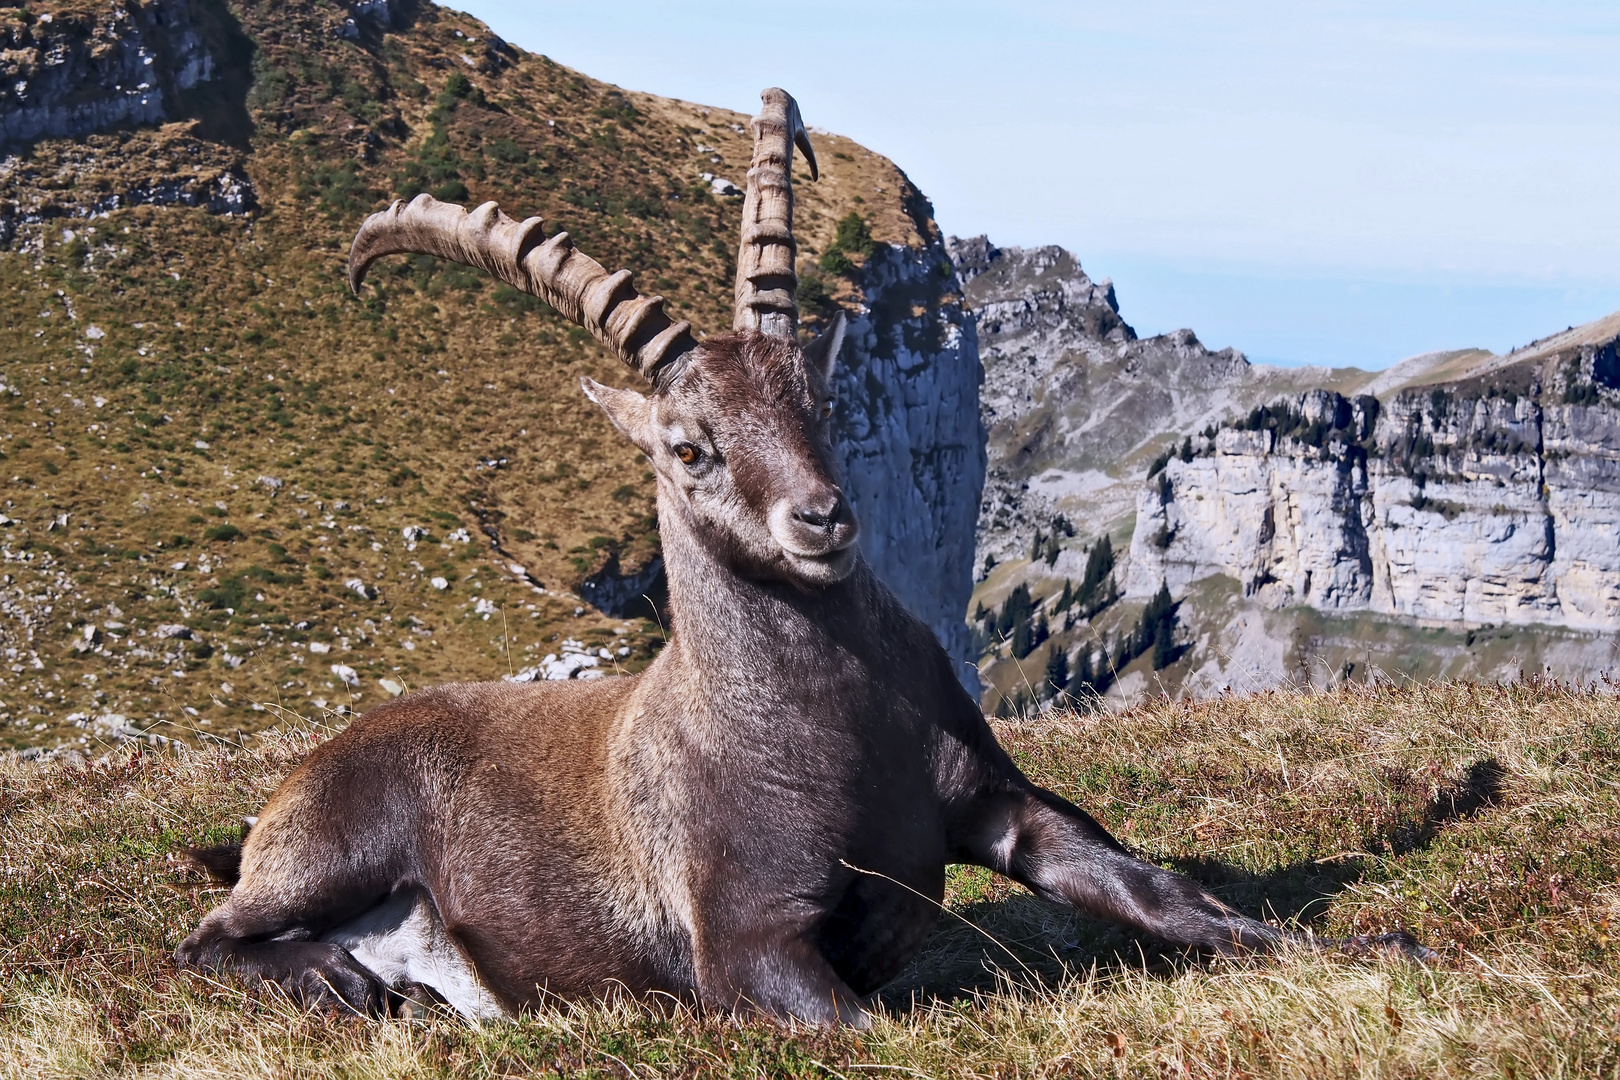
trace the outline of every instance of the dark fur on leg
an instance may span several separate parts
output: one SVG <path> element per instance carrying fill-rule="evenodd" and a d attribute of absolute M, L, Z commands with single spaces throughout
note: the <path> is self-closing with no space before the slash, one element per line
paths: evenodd
<path fill-rule="evenodd" d="M 1424 945 L 1407 931 L 1397 931 L 1378 935 L 1358 935 L 1335 943 L 1339 949 L 1353 956 L 1366 957 L 1390 955 L 1407 959 L 1419 963 L 1431 963 L 1439 960 L 1439 954 Z"/>
<path fill-rule="evenodd" d="M 278 987 L 292 1000 L 304 1006 L 369 1017 L 388 1016 L 388 993 L 381 983 L 343 948 L 331 943 L 292 940 L 253 942 L 237 938 L 216 937 L 199 941 L 195 934 L 180 945 L 175 958 L 182 967 L 208 973 L 234 973 L 250 980 L 255 976 Z"/>

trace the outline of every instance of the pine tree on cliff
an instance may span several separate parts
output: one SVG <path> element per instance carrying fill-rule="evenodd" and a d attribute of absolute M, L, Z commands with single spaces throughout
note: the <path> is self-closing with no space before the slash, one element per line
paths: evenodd
<path fill-rule="evenodd" d="M 1016 627 L 1022 623 L 1027 623 L 1033 611 L 1033 601 L 1026 583 L 1019 583 L 1010 591 L 1003 604 L 995 625 L 996 634 L 1004 637 L 1015 631 Z"/>
<path fill-rule="evenodd" d="M 1150 601 L 1142 616 L 1137 632 L 1138 652 L 1152 651 L 1151 663 L 1154 670 L 1161 670 L 1175 659 L 1174 633 L 1179 619 L 1166 583 L 1162 583 L 1159 591 Z"/>
<path fill-rule="evenodd" d="M 1088 615 L 1100 610 L 1106 603 L 1097 604 L 1099 587 L 1112 571 L 1115 560 L 1110 538 L 1105 534 L 1090 549 L 1084 575 L 1075 595 L 1075 600 Z"/>
<path fill-rule="evenodd" d="M 1153 644 L 1151 661 L 1154 671 L 1161 670 L 1173 662 L 1176 656 L 1173 633 L 1173 618 L 1169 620 L 1161 620 L 1157 625 Z"/>
<path fill-rule="evenodd" d="M 1073 688 L 1075 693 L 1083 695 L 1094 690 L 1096 681 L 1093 669 L 1091 654 L 1091 646 L 1083 645 L 1077 657 L 1076 665 L 1069 684 Z"/>
<path fill-rule="evenodd" d="M 1045 671 L 1044 688 L 1048 696 L 1059 696 L 1070 684 L 1070 677 L 1066 651 L 1060 644 L 1055 644 L 1050 652 Z"/>

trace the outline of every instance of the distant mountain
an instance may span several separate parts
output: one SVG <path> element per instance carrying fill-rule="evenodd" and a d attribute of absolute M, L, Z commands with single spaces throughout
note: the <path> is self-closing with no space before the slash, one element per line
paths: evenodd
<path fill-rule="evenodd" d="M 1281 399 L 1194 442 L 1189 460 L 1169 459 L 1157 481 L 1139 490 L 1126 594 L 1147 597 L 1165 583 L 1179 596 L 1216 579 L 1233 582 L 1252 606 L 1269 612 L 1301 607 L 1348 619 L 1362 613 L 1463 635 L 1465 648 L 1451 662 L 1458 672 L 1497 680 L 1548 666 L 1560 677 L 1589 679 L 1616 669 L 1620 602 L 1620 313 L 1498 356 L 1479 351 L 1439 354 L 1373 381 L 1381 396 L 1319 390 Z M 1214 634 L 1187 679 L 1207 689 L 1230 683 L 1244 667 L 1265 669 L 1274 661 L 1211 623 Z M 1355 663 L 1354 642 L 1312 645 L 1334 670 Z"/>
<path fill-rule="evenodd" d="M 986 371 L 980 406 L 988 434 L 989 466 L 979 520 L 979 566 L 988 557 L 1000 562 L 1027 551 L 1036 529 L 1049 531 L 1051 517 L 1061 514 L 1083 524 L 1070 547 L 1077 548 L 1106 531 L 1128 539 L 1137 486 L 1155 456 L 1180 435 L 1197 431 L 1279 394 L 1317 386 L 1354 387 L 1371 376 L 1353 369 L 1287 368 L 1254 365 L 1232 347 L 1211 352 L 1190 329 L 1143 339 L 1122 318 L 1111 281 L 1093 282 L 1072 254 L 1059 247 L 999 248 L 982 237 L 948 240 L 969 307 L 977 314 L 980 354 Z"/>
<path fill-rule="evenodd" d="M 989 463 L 979 526 L 979 582 L 970 619 L 982 649 L 987 708 L 1050 695 L 1047 668 L 1090 672 L 1092 685 L 1115 697 L 1151 689 L 1192 693 L 1385 675 L 1501 677 L 1548 668 L 1564 678 L 1589 678 L 1613 669 L 1620 611 L 1620 315 L 1564 332 L 1501 357 L 1476 349 L 1425 354 L 1382 372 L 1255 366 L 1233 349 L 1211 352 L 1188 330 L 1141 340 L 1122 319 L 1111 282 L 1093 282 L 1061 248 L 1000 249 L 981 238 L 950 241 L 969 304 L 979 319 Z M 1102 537 L 1110 540 L 1105 583 L 1093 586 L 1086 579 Z"/>

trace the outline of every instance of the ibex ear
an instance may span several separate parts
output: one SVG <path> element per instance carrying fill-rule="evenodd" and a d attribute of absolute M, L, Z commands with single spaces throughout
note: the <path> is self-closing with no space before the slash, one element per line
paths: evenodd
<path fill-rule="evenodd" d="M 601 408 L 616 428 L 649 457 L 654 456 L 650 406 L 647 397 L 630 389 L 618 389 L 601 384 L 588 377 L 581 377 L 581 386 L 587 397 Z"/>
<path fill-rule="evenodd" d="M 808 371 L 820 379 L 824 387 L 829 384 L 845 335 L 847 324 L 844 312 L 838 311 L 834 317 L 828 329 L 804 347 L 802 351 Z"/>

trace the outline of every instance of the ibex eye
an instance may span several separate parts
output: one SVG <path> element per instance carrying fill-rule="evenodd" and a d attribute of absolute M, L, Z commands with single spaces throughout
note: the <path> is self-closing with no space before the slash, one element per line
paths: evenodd
<path fill-rule="evenodd" d="M 833 410 L 834 400 L 830 398 L 823 402 L 820 411 L 820 416 L 824 419 L 829 418 Z"/>
<path fill-rule="evenodd" d="M 696 447 L 688 443 L 680 443 L 673 447 L 674 453 L 682 463 L 689 466 L 693 465 L 699 460 L 701 453 Z"/>

